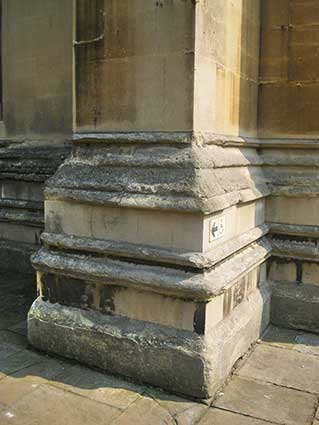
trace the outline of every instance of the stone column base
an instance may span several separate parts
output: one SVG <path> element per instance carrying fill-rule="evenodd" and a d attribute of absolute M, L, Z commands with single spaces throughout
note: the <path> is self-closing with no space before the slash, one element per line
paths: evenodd
<path fill-rule="evenodd" d="M 97 366 L 111 373 L 124 375 L 138 381 L 156 386 L 197 399 L 206 399 L 212 397 L 228 375 L 235 361 L 247 352 L 253 342 L 257 340 L 269 322 L 269 307 L 270 293 L 268 285 L 265 281 L 261 288 L 257 289 L 224 320 L 214 327 L 208 335 L 202 336 L 192 332 L 152 323 L 115 316 L 104 315 L 97 311 L 87 310 L 48 303 L 38 298 L 34 303 L 29 313 L 28 323 L 29 339 L 32 345 L 41 350 L 65 356 L 92 366 Z"/>

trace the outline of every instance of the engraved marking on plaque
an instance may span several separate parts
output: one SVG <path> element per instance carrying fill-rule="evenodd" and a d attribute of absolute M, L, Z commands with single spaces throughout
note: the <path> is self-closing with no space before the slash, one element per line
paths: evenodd
<path fill-rule="evenodd" d="M 209 227 L 209 242 L 212 242 L 224 236 L 225 235 L 226 225 L 226 217 L 224 216 L 220 216 L 218 217 L 210 220 Z"/>

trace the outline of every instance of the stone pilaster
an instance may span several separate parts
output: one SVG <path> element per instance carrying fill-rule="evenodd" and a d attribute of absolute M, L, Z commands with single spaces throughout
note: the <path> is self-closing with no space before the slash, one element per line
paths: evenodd
<path fill-rule="evenodd" d="M 288 2 L 263 1 L 262 20 L 261 54 L 259 105 L 259 133 L 261 147 L 260 152 L 264 165 L 264 172 L 271 184 L 272 196 L 268 198 L 267 209 L 267 218 L 271 231 L 270 237 L 273 247 L 273 254 L 269 267 L 269 279 L 273 286 L 272 311 L 272 321 L 277 325 L 318 332 L 319 291 L 318 240 L 318 196 L 319 192 L 318 169 L 319 162 L 318 139 L 318 80 L 316 71 L 318 64 L 318 57 L 313 54 L 319 34 L 318 27 L 318 4 L 307 1 L 300 2 L 293 0 Z"/>
<path fill-rule="evenodd" d="M 269 293 L 265 264 L 272 248 L 264 236 L 268 230 L 265 220 L 265 198 L 269 193 L 256 141 L 246 142 L 242 134 L 256 135 L 257 102 L 250 102 L 256 89 L 252 80 L 248 90 L 246 72 L 258 79 L 258 48 L 248 49 L 246 34 L 259 34 L 259 9 L 254 1 L 224 1 L 214 7 L 208 2 L 178 1 L 138 2 L 113 0 L 88 5 L 79 1 L 77 21 L 77 133 L 74 137 L 72 155 L 59 169 L 46 187 L 44 247 L 32 258 L 38 277 L 38 296 L 29 313 L 29 339 L 34 346 L 195 398 L 207 398 L 213 395 L 229 374 L 234 364 L 258 338 L 269 321 Z M 233 29 L 228 38 L 224 38 L 223 25 Z M 247 105 L 252 109 L 252 122 L 248 122 Z M 89 16 L 93 18 L 83 26 L 83 18 Z"/>

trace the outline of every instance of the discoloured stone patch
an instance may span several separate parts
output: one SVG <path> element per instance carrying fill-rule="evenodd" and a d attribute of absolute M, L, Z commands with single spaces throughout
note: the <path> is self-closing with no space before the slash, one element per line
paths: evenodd
<path fill-rule="evenodd" d="M 274 285 L 272 297 L 272 306 L 271 315 L 273 324 L 281 327 L 285 327 L 295 329 L 301 329 L 310 332 L 319 333 L 319 287 L 316 285 L 312 285 L 306 284 L 300 285 L 280 283 L 281 284 Z"/>

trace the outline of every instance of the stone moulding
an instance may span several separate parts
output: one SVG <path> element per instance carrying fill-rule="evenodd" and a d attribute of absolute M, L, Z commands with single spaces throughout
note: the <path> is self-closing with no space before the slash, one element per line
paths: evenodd
<path fill-rule="evenodd" d="M 78 201 L 92 204 L 115 205 L 126 207 L 172 210 L 176 211 L 209 214 L 237 204 L 252 201 L 266 196 L 270 193 L 260 168 L 262 161 L 254 148 L 225 148 L 215 145 L 198 146 L 194 143 L 176 143 L 175 139 L 181 136 L 183 141 L 186 136 L 168 135 L 162 141 L 155 141 L 154 133 L 147 136 L 148 143 L 144 142 L 144 134 L 135 135 L 132 142 L 129 137 L 123 141 L 124 135 L 114 135 L 102 138 L 82 138 L 75 143 L 72 156 L 60 168 L 48 184 L 45 193 L 48 200 Z"/>
<path fill-rule="evenodd" d="M 59 251 L 85 253 L 94 255 L 94 254 L 116 258 L 133 259 L 150 263 L 156 263 L 174 266 L 180 266 L 195 269 L 202 269 L 206 270 L 211 268 L 234 253 L 242 249 L 265 236 L 268 232 L 270 226 L 263 224 L 238 236 L 211 250 L 201 253 L 196 252 L 186 253 L 181 253 L 171 250 L 166 250 L 154 247 L 129 243 L 95 239 L 82 237 L 70 236 L 63 234 L 50 233 L 44 232 L 41 236 L 42 242 L 47 246 Z"/>
<path fill-rule="evenodd" d="M 75 278 L 112 285 L 127 286 L 163 294 L 175 295 L 182 298 L 206 301 L 223 292 L 225 288 L 260 264 L 266 261 L 271 251 L 271 245 L 264 239 L 252 244 L 226 261 L 206 272 L 194 272 L 160 266 L 141 264 L 106 257 L 102 258 L 93 256 L 65 253 L 43 248 L 33 256 L 32 262 L 37 271 L 60 274 Z"/>

